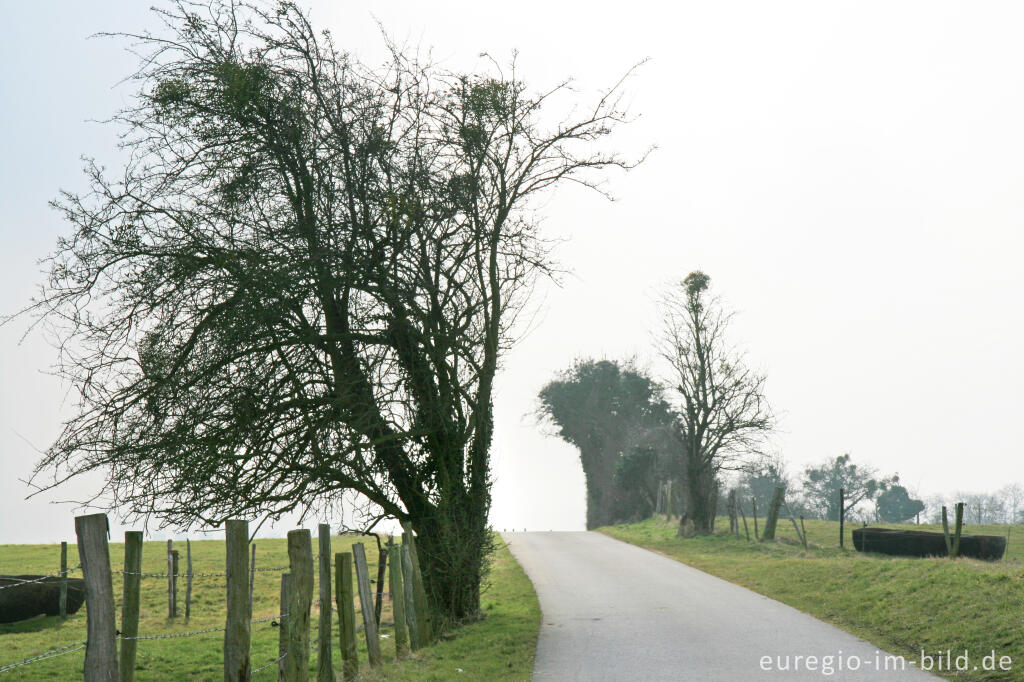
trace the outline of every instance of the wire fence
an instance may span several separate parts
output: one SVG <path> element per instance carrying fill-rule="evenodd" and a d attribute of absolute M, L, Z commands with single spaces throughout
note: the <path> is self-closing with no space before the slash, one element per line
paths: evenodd
<path fill-rule="evenodd" d="M 43 576 L 29 580 L 22 580 L 12 576 L 5 577 L 2 579 L 15 581 L 17 581 L 7 585 L 0 586 L 0 590 L 2 590 L 14 587 L 19 587 L 28 584 L 43 582 L 52 578 L 59 578 L 65 575 L 81 568 L 81 564 L 72 568 L 53 574 Z"/>
<path fill-rule="evenodd" d="M 30 664 L 71 653 L 78 650 L 85 649 L 87 642 L 83 641 L 50 650 L 21 661 L 0 667 L 0 674 Z"/>

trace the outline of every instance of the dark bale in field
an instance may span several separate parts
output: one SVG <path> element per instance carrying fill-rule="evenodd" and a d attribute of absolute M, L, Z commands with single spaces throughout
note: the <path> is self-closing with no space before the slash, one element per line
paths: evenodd
<path fill-rule="evenodd" d="M 0 576 L 0 623 L 10 623 L 29 619 L 39 615 L 55 616 L 59 614 L 60 578 L 49 577 L 42 581 L 29 583 L 25 582 L 43 577 L 38 575 L 18 575 L 16 576 Z M 69 578 L 68 582 L 67 599 L 67 614 L 74 614 L 84 602 L 85 593 L 84 580 L 80 578 Z"/>
<path fill-rule="evenodd" d="M 931 556 L 948 556 L 943 533 L 910 530 L 875 528 L 859 528 L 852 531 L 855 549 L 864 552 L 876 552 L 890 555 L 924 557 Z M 959 556 L 988 560 L 998 560 L 1002 558 L 1006 548 L 1006 538 L 999 536 L 975 535 L 960 535 Z"/>

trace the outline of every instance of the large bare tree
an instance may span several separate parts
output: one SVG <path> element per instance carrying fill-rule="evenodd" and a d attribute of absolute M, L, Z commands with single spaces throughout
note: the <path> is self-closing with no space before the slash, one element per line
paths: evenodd
<path fill-rule="evenodd" d="M 62 347 L 60 371 L 78 387 L 79 408 L 38 466 L 35 484 L 44 489 L 84 472 L 101 471 L 107 480 L 94 502 L 179 525 L 325 509 L 349 493 L 371 503 L 374 515 L 410 521 L 419 536 L 428 592 L 441 615 L 455 620 L 476 615 L 487 550 L 494 381 L 500 355 L 513 340 L 512 326 L 536 278 L 550 272 L 549 254 L 533 216 L 534 198 L 565 180 L 596 186 L 592 171 L 629 164 L 591 147 L 623 120 L 615 88 L 569 120 L 542 126 L 542 108 L 567 90 L 563 85 L 534 96 L 517 77 L 514 65 L 482 74 L 446 73 L 395 48 L 385 66 L 371 68 L 341 50 L 292 3 L 257 5 L 215 0 L 212 4 L 179 2 L 159 12 L 165 30 L 132 36 L 141 56 L 136 99 L 113 121 L 123 127 L 128 162 L 112 174 L 88 164 L 89 192 L 64 194 L 55 204 L 72 228 L 49 261 L 49 280 L 32 309 L 56 327 Z"/>
<path fill-rule="evenodd" d="M 685 511 L 680 527 L 680 533 L 688 532 L 690 522 L 696 534 L 709 534 L 713 529 L 720 470 L 738 468 L 743 457 L 757 452 L 766 434 L 773 428 L 774 418 L 764 393 L 765 377 L 746 367 L 741 356 L 727 345 L 726 332 L 729 317 L 716 299 L 708 297 L 709 276 L 695 270 L 663 298 L 664 325 L 660 345 L 661 353 L 673 371 L 672 384 L 678 404 L 676 408 L 687 481 Z"/>

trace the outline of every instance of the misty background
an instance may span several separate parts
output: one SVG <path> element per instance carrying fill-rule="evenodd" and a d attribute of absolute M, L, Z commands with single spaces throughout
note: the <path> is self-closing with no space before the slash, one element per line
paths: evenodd
<path fill-rule="evenodd" d="M 574 76 L 581 105 L 592 101 L 638 61 L 650 57 L 625 86 L 636 121 L 615 137 L 616 148 L 629 155 L 659 146 L 640 168 L 608 178 L 615 203 L 584 189 L 561 189 L 541 207 L 548 236 L 563 241 L 555 255 L 569 273 L 536 291 L 534 314 L 497 378 L 493 527 L 575 531 L 584 527 L 585 485 L 576 449 L 542 432 L 533 417 L 538 389 L 577 357 L 635 358 L 664 379 L 653 350 L 659 292 L 697 268 L 712 276 L 712 288 L 734 312 L 730 338 L 768 378 L 766 392 L 781 421 L 773 442 L 794 472 L 844 452 L 901 480 L 918 498 L 953 490 L 993 491 L 1011 481 L 1024 481 L 1020 444 L 1024 360 L 1021 355 L 1024 230 L 1024 44 L 1019 40 L 1024 8 L 1015 3 L 892 2 L 888 3 L 738 2 L 615 5 L 524 2 L 514 4 L 308 1 L 315 24 L 331 29 L 338 43 L 371 63 L 386 59 L 377 22 L 401 43 L 423 46 L 444 67 L 470 70 L 490 55 L 504 65 L 518 49 L 518 72 L 535 91 Z M 67 228 L 47 203 L 60 189 L 83 190 L 81 154 L 118 167 L 117 128 L 96 123 L 127 103 L 133 85 L 118 85 L 137 63 L 121 39 L 86 39 L 95 32 L 159 29 L 146 3 L 8 3 L 0 54 L 0 316 L 24 307 L 42 280 L 39 264 Z M 57 355 L 39 329 L 22 339 L 28 319 L 0 329 L 0 543 L 50 542 L 73 537 L 72 506 L 50 502 L 87 497 L 96 486 L 85 479 L 27 501 L 24 480 L 73 408 L 75 393 L 45 373 Z"/>

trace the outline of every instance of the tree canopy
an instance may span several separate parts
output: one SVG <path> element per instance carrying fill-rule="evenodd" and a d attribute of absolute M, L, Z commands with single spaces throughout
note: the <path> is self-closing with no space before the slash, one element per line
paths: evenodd
<path fill-rule="evenodd" d="M 826 520 L 838 521 L 840 513 L 839 500 L 840 489 L 844 490 L 845 506 L 849 511 L 863 501 L 872 500 L 887 487 L 889 481 L 879 478 L 873 469 L 852 463 L 850 454 L 847 453 L 826 461 L 817 466 L 809 466 L 804 470 L 803 487 L 804 496 L 807 504 L 818 510 L 819 514 Z"/>
<path fill-rule="evenodd" d="M 539 391 L 538 416 L 553 423 L 557 435 L 578 448 L 587 486 L 587 527 L 592 528 L 647 516 L 652 511 L 658 479 L 680 476 L 680 471 L 672 464 L 672 454 L 677 448 L 673 430 L 674 415 L 662 397 L 659 385 L 632 362 L 584 359 L 577 361 Z"/>
<path fill-rule="evenodd" d="M 61 371 L 78 389 L 79 407 L 37 468 L 34 484 L 46 488 L 95 469 L 107 477 L 95 501 L 179 525 L 325 509 L 347 492 L 369 502 L 367 525 L 384 516 L 409 520 L 420 536 L 428 588 L 435 606 L 454 618 L 475 614 L 487 547 L 494 379 L 500 355 L 514 341 L 514 321 L 536 279 L 551 272 L 547 245 L 538 232 L 533 199 L 562 181 L 596 185 L 594 170 L 630 165 L 592 147 L 624 120 L 614 89 L 574 118 L 542 126 L 542 109 L 566 87 L 532 95 L 514 72 L 448 73 L 392 47 L 391 61 L 372 68 L 340 49 L 292 3 L 252 5 L 216 0 L 202 7 L 181 1 L 160 12 L 166 32 L 131 36 L 142 54 L 133 104 L 113 119 L 123 130 L 128 162 L 113 173 L 88 163 L 89 192 L 63 194 L 55 204 L 72 228 L 48 262 L 49 280 L 32 309 L 56 326 L 61 343 Z"/>

